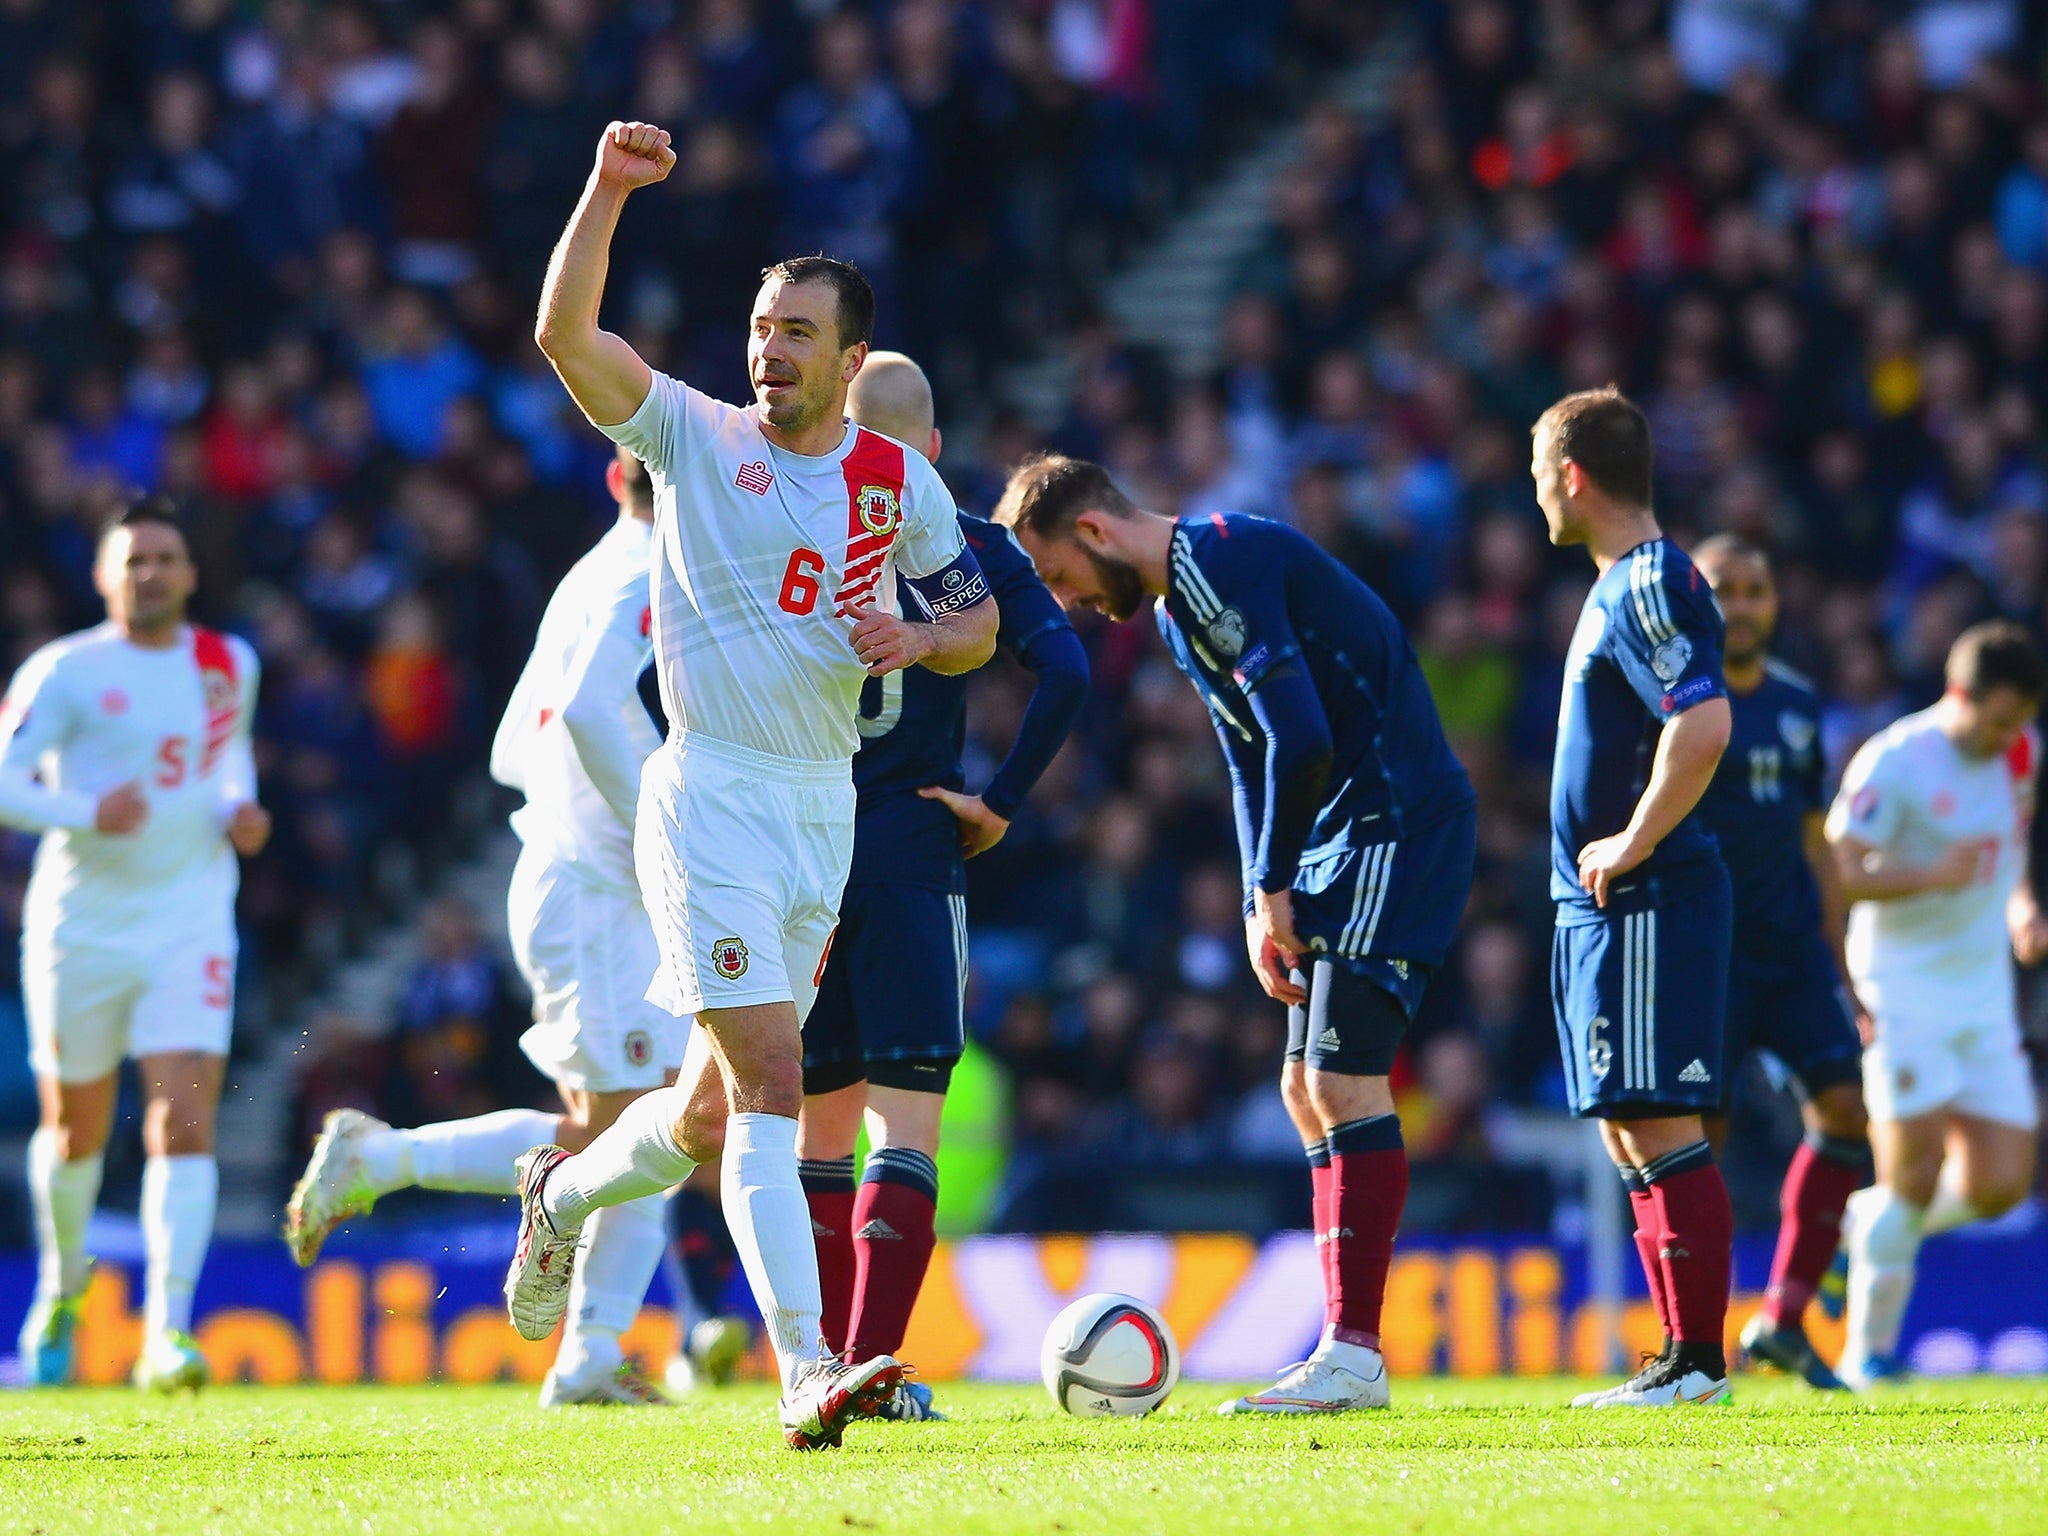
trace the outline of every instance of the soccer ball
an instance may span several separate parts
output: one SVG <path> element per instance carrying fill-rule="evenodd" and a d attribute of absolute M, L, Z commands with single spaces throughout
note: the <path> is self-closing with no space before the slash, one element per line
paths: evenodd
<path fill-rule="evenodd" d="M 1165 1400 L 1177 1383 L 1180 1368 L 1178 1346 L 1163 1316 L 1144 1301 L 1119 1293 L 1094 1293 L 1069 1304 L 1050 1324 L 1041 1348 L 1041 1375 L 1056 1404 L 1067 1413 L 1087 1417 L 1145 1415 Z"/>

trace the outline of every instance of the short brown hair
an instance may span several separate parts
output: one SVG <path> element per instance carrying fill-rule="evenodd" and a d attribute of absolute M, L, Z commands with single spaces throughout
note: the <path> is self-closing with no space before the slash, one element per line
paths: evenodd
<path fill-rule="evenodd" d="M 1548 423 L 1553 432 L 1552 451 L 1557 459 L 1576 462 L 1595 486 L 1615 501 L 1647 509 L 1652 503 L 1653 452 L 1649 424 L 1641 410 L 1612 384 L 1602 389 L 1583 391 L 1565 397 L 1548 408 L 1536 423 L 1538 430 Z"/>
<path fill-rule="evenodd" d="M 867 278 L 855 264 L 820 254 L 791 257 L 767 267 L 762 272 L 763 284 L 772 279 L 790 285 L 817 282 L 829 286 L 834 292 L 837 311 L 835 322 L 841 350 L 872 342 L 876 308 L 875 294 Z"/>
<path fill-rule="evenodd" d="M 993 514 L 994 520 L 1016 531 L 1028 530 L 1039 537 L 1054 538 L 1069 535 L 1077 517 L 1086 511 L 1097 510 L 1122 518 L 1134 514 L 1136 506 L 1116 487 L 1108 471 L 1098 463 L 1049 452 L 1026 461 L 1013 472 Z"/>
<path fill-rule="evenodd" d="M 1996 688 L 2010 688 L 2029 700 L 2040 701 L 2048 692 L 2048 664 L 2026 628 L 2007 620 L 1992 620 L 1969 627 L 1960 635 L 1951 648 L 1946 663 L 1946 682 L 1977 701 Z"/>

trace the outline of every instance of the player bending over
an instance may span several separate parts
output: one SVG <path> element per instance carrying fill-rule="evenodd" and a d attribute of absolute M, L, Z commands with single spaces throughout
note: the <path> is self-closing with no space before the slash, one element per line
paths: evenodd
<path fill-rule="evenodd" d="M 1381 1303 L 1409 1171 L 1387 1076 L 1409 1022 L 1459 923 L 1473 873 L 1476 815 L 1472 786 L 1448 746 L 1420 668 L 1396 621 L 1373 591 L 1304 536 L 1282 525 L 1236 514 L 1174 520 L 1134 508 L 1099 465 L 1048 455 L 1013 474 L 998 508 L 1061 603 L 1131 620 L 1150 596 L 1169 651 L 1208 706 L 1231 773 L 1242 862 L 1247 944 L 1261 987 L 1291 1010 L 1281 1090 L 1309 1159 L 1326 1302 L 1325 1330 L 1310 1359 L 1265 1391 L 1224 1404 L 1223 1413 L 1331 1412 L 1387 1406 L 1390 1392 L 1380 1346 Z"/>
<path fill-rule="evenodd" d="M 1599 1120 L 1603 1140 L 1629 1192 L 1646 1280 L 1668 1335 L 1660 1355 L 1616 1389 L 1579 1396 L 1574 1407 L 1650 1407 L 1725 1401 L 1730 1396 L 1722 1343 L 1732 1257 L 1732 1212 L 1701 1118 L 1721 1105 L 1732 914 L 1730 879 L 1698 807 L 1730 738 L 1731 718 L 1721 668 L 1723 626 L 1706 582 L 1678 547 L 1663 537 L 1651 509 L 1652 453 L 1648 425 L 1637 408 L 1612 388 L 1567 396 L 1547 410 L 1533 428 L 1532 473 L 1552 543 L 1587 546 L 1599 575 L 1584 604 L 1566 662 L 1552 785 L 1553 1004 L 1573 1112 Z"/>
<path fill-rule="evenodd" d="M 1858 1389 L 1899 1374 L 1898 1338 L 1923 1237 L 2006 1211 L 2026 1196 L 2035 1174 L 2037 1108 L 2017 1021 L 2012 956 L 2029 965 L 2048 957 L 2048 928 L 2029 880 L 2027 839 L 2040 752 L 2035 722 L 2048 682 L 2048 666 L 2025 631 L 2012 623 L 1975 625 L 1956 640 L 1947 660 L 1945 694 L 1933 706 L 1899 720 L 1865 744 L 1851 762 L 1826 824 L 1850 913 L 1846 956 L 1856 993 L 1875 1025 L 1862 1067 L 1878 1181 L 1850 1199 L 1844 1224 L 1849 1263 L 1848 1326 L 1840 1374 Z"/>
<path fill-rule="evenodd" d="M 590 179 L 550 263 L 535 337 L 585 416 L 647 464 L 655 489 L 652 632 L 668 738 L 647 762 L 638 807 L 635 866 L 661 956 L 649 997 L 676 1016 L 695 1013 L 728 1095 L 722 1183 L 726 1217 L 779 1362 L 785 1440 L 799 1449 L 838 1443 L 847 1422 L 879 1412 L 894 1396 L 903 1368 L 889 1355 L 847 1365 L 822 1346 L 818 1267 L 795 1153 L 803 1098 L 801 1026 L 813 1003 L 851 859 L 855 794 L 850 772 L 862 684 L 917 663 L 946 674 L 972 670 L 992 654 L 998 618 L 942 480 L 917 452 L 845 421 L 846 390 L 869 350 L 874 295 L 856 268 L 818 256 L 770 267 L 754 304 L 747 356 L 756 403 L 735 409 L 650 369 L 629 344 L 597 326 L 612 234 L 627 195 L 666 176 L 676 160 L 664 130 L 615 122 L 603 133 Z M 683 1081 L 637 1099 L 582 1153 L 539 1147 L 521 1160 L 521 1233 L 505 1291 L 516 1328 L 543 1338 L 561 1317 L 582 1225 L 597 1210 L 673 1187 L 711 1153 L 713 1131 L 691 1107 L 697 1081 L 686 1063 Z M 892 612 L 900 572 L 931 619 L 912 625 Z"/>
<path fill-rule="evenodd" d="M 1012 750 L 981 795 L 966 795 L 961 761 L 966 729 L 966 680 L 915 668 L 867 682 L 863 690 L 853 776 L 858 794 L 852 867 L 818 997 L 804 1030 L 805 1105 L 798 1148 L 817 1248 L 827 1348 L 852 1360 L 898 1352 L 933 1250 L 940 1120 L 949 1078 L 963 1048 L 967 942 L 964 860 L 993 846 L 1064 741 L 1087 697 L 1087 656 L 1066 617 L 1006 529 L 962 513 L 958 522 L 1001 607 L 999 642 L 1037 676 Z M 930 386 L 918 365 L 900 353 L 872 352 L 849 391 L 849 415 L 860 425 L 916 447 L 935 463 L 941 447 Z M 929 1388 L 905 1382 L 886 1416 L 907 1419 L 932 1417 Z M 857 1191 L 852 1160 L 864 1110 L 873 1146 Z"/>
<path fill-rule="evenodd" d="M 258 681 L 257 659 L 247 643 L 185 622 L 197 578 L 183 533 L 168 504 L 150 500 L 117 517 L 101 536 L 93 577 L 108 611 L 106 623 L 45 645 L 21 666 L 0 706 L 0 822 L 42 834 L 23 906 L 22 975 L 42 1117 L 30 1143 L 29 1179 L 40 1259 L 36 1294 L 19 1338 L 24 1371 L 31 1383 L 55 1386 L 71 1379 L 74 1331 L 91 1264 L 84 1236 L 99 1190 L 123 1056 L 137 1059 L 145 1099 L 141 1214 L 146 1256 L 144 1331 L 135 1384 L 165 1389 L 202 1385 L 208 1365 L 189 1332 L 194 1291 L 211 1238 L 219 1181 L 212 1140 L 230 1038 L 238 945 L 233 913 L 239 878 L 236 854 L 255 856 L 269 839 L 270 817 L 258 806 L 250 738 Z"/>
<path fill-rule="evenodd" d="M 633 872 L 632 827 L 643 764 L 660 740 L 635 690 L 647 643 L 654 492 L 642 465 L 621 449 L 608 478 L 620 514 L 611 529 L 572 567 L 553 595 L 493 743 L 491 774 L 526 797 L 511 822 L 523 845 L 507 893 L 509 928 L 516 963 L 532 991 L 535 1022 L 520 1041 L 527 1056 L 560 1090 L 565 1114 L 518 1108 L 400 1131 L 354 1108 L 331 1112 L 287 1208 L 286 1241 L 299 1265 L 311 1265 L 326 1237 L 347 1218 L 368 1213 L 379 1197 L 407 1187 L 515 1195 L 517 1158 L 537 1143 L 583 1147 L 635 1097 L 676 1078 L 689 1025 L 644 1000 L 659 957 Z M 625 1360 L 618 1339 L 636 1316 L 664 1244 L 663 1195 L 655 1194 L 602 1211 L 586 1223 L 558 1357 L 540 1388 L 543 1406 L 580 1402 L 658 1403 L 663 1401 Z"/>
<path fill-rule="evenodd" d="M 1819 740 L 1820 699 L 1807 679 L 1767 654 L 1779 606 L 1770 563 L 1763 550 L 1732 534 L 1706 539 L 1692 557 L 1715 594 L 1725 625 L 1724 672 L 1732 718 L 1730 743 L 1700 805 L 1700 816 L 1719 844 L 1734 893 L 1733 943 L 1718 1104 L 1706 1126 L 1717 1152 L 1725 1138 L 1734 1084 L 1744 1057 L 1752 1050 L 1770 1053 L 1789 1075 L 1799 1096 L 1806 1133 L 1782 1184 L 1780 1229 L 1764 1303 L 1743 1329 L 1741 1343 L 1748 1356 L 1828 1390 L 1842 1386 L 1805 1337 L 1802 1317 L 1837 1247 L 1844 1204 L 1863 1179 L 1867 1155 L 1857 1018 L 1842 951 L 1845 908 L 1825 832 L 1824 763 Z"/>

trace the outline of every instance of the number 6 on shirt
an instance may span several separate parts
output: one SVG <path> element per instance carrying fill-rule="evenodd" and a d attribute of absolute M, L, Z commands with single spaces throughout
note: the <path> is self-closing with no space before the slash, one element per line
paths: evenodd
<path fill-rule="evenodd" d="M 821 554 L 806 548 L 800 548 L 792 552 L 785 570 L 778 606 L 791 614 L 802 616 L 812 612 L 820 594 L 820 587 L 816 577 L 825 571 L 826 563 Z"/>

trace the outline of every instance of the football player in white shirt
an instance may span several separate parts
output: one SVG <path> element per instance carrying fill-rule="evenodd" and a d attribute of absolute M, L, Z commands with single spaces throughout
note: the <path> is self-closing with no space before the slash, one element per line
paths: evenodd
<path fill-rule="evenodd" d="M 537 1143 L 582 1148 L 640 1094 L 673 1081 L 682 1060 L 688 1022 L 645 1000 L 660 959 L 633 870 L 633 825 L 643 763 L 661 740 L 636 690 L 647 655 L 653 490 L 644 466 L 622 448 L 608 474 L 618 520 L 566 575 L 552 597 L 492 746 L 491 774 L 527 798 L 511 820 L 523 846 L 510 883 L 507 914 L 515 961 L 532 991 L 535 1022 L 522 1038 L 522 1049 L 561 1092 L 565 1114 L 518 1108 L 400 1131 L 354 1108 L 331 1111 L 287 1210 L 286 1240 L 299 1264 L 311 1265 L 326 1237 L 347 1218 L 367 1213 L 379 1197 L 405 1187 L 516 1195 L 516 1160 Z M 543 1407 L 582 1402 L 657 1404 L 663 1400 L 624 1359 L 619 1337 L 633 1322 L 664 1245 L 663 1195 L 653 1194 L 599 1212 L 587 1221 L 557 1360 L 540 1387 Z"/>
<path fill-rule="evenodd" d="M 1877 1183 L 1851 1197 L 1844 1224 L 1849 1267 L 1847 1338 L 1839 1374 L 1857 1388 L 1899 1373 L 1897 1343 L 1922 1238 L 2012 1208 L 2033 1185 L 2037 1109 L 2017 1022 L 2012 956 L 2029 965 L 2048 956 L 2048 927 L 2028 879 L 2027 840 L 2040 747 L 2033 723 L 2048 687 L 2048 666 L 2024 630 L 2008 622 L 1975 625 L 1957 640 L 1947 660 L 1947 692 L 1934 706 L 1896 722 L 1864 745 L 1851 762 L 1827 823 L 1850 913 L 1846 953 L 1853 985 L 1875 1028 L 1863 1060 Z"/>
<path fill-rule="evenodd" d="M 253 857 L 267 842 L 271 820 L 258 804 L 250 739 L 258 681 L 257 657 L 245 642 L 185 622 L 197 576 L 174 512 L 154 500 L 127 510 L 102 535 L 94 571 L 107 622 L 43 646 L 20 667 L 0 705 L 0 822 L 42 834 L 24 904 L 21 972 L 42 1116 L 30 1143 L 29 1176 L 40 1260 L 36 1295 L 19 1340 L 29 1380 L 52 1386 L 70 1379 L 74 1328 L 91 1266 L 84 1235 L 99 1189 L 122 1058 L 136 1057 L 145 1094 L 142 1217 L 146 1258 L 145 1329 L 134 1381 L 155 1388 L 197 1387 L 207 1379 L 207 1363 L 189 1332 L 194 1291 L 210 1240 L 218 1189 L 213 1133 L 231 1032 L 236 956 L 237 853 Z"/>
<path fill-rule="evenodd" d="M 664 130 L 614 122 L 603 134 L 591 177 L 549 266 L 535 337 L 585 416 L 649 465 L 656 491 L 652 631 L 662 703 L 672 729 L 643 774 L 636 837 L 637 875 L 662 954 L 651 997 L 676 1014 L 695 1012 L 728 1097 L 721 1182 L 727 1219 L 779 1362 L 784 1439 L 797 1449 L 837 1444 L 847 1422 L 882 1411 L 904 1376 L 892 1357 L 845 1364 L 824 1358 L 815 1249 L 795 1149 L 802 1090 L 800 1025 L 814 997 L 851 857 L 855 796 L 850 773 L 861 684 L 916 663 L 950 674 L 979 667 L 993 653 L 997 614 L 942 480 L 914 449 L 846 421 L 846 390 L 867 356 L 874 295 L 856 268 L 824 257 L 802 257 L 768 269 L 754 306 L 747 357 L 756 403 L 735 409 L 652 370 L 625 341 L 597 326 L 611 237 L 626 196 L 665 177 L 676 161 Z M 672 1187 L 715 1149 L 717 1129 L 691 1108 L 699 1078 L 687 1061 L 680 1084 L 642 1097 L 581 1154 L 539 1147 L 521 1161 L 522 1225 L 505 1291 L 516 1328 L 543 1338 L 563 1312 L 581 1226 L 594 1210 Z M 894 616 L 899 574 L 932 621 L 913 624 Z"/>

